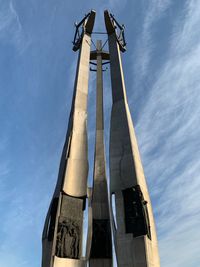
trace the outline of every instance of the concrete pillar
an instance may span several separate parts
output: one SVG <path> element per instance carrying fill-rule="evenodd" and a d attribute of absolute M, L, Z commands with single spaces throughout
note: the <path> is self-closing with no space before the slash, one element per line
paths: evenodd
<path fill-rule="evenodd" d="M 82 34 L 75 46 L 74 52 L 79 49 L 79 55 L 75 81 L 73 98 L 66 139 L 62 155 L 58 179 L 54 194 L 45 223 L 43 234 L 43 246 L 42 267 L 82 267 L 86 266 L 86 261 L 83 257 L 82 252 L 82 242 L 83 214 L 85 207 L 85 202 L 87 194 L 88 160 L 87 131 L 87 103 L 88 89 L 91 36 L 95 18 L 95 11 L 91 11 L 79 24 L 82 30 Z"/>
<path fill-rule="evenodd" d="M 102 53 L 107 54 L 102 51 L 102 45 L 101 41 L 97 41 L 96 48 L 97 48 L 96 53 L 97 74 L 96 85 L 96 139 L 95 147 L 94 170 L 94 174 L 92 202 L 93 224 L 93 230 L 91 250 L 89 265 L 91 267 L 112 267 L 112 244 L 109 212 L 108 193 L 106 174 L 105 156 L 104 145 L 104 131 L 103 108 L 103 86 L 102 63 Z"/>
<path fill-rule="evenodd" d="M 117 227 L 115 236 L 118 265 L 120 267 L 160 267 L 156 232 L 151 203 L 144 174 L 137 143 L 132 121 L 128 105 L 124 80 L 121 58 L 119 43 L 115 30 L 115 25 L 108 12 L 105 10 L 105 21 L 108 34 L 108 39 L 110 58 L 112 93 L 113 103 L 111 117 L 110 140 L 110 149 L 109 153 L 110 163 L 110 186 L 111 194 L 115 194 L 116 215 Z"/>

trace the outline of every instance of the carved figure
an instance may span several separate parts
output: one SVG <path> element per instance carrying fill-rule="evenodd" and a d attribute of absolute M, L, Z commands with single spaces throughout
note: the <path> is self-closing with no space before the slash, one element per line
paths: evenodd
<path fill-rule="evenodd" d="M 76 260 L 79 256 L 79 231 L 78 227 L 75 222 L 69 221 L 64 221 L 61 223 L 59 223 L 57 236 L 56 253 L 57 256 L 63 258 L 76 258 Z"/>

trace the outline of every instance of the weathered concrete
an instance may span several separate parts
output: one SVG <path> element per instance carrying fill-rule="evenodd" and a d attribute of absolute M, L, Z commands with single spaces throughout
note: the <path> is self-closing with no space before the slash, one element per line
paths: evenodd
<path fill-rule="evenodd" d="M 76 27 L 73 50 L 76 51 L 80 49 L 74 88 L 74 92 L 66 139 L 62 155 L 57 183 L 52 201 L 46 219 L 43 234 L 43 244 L 42 267 L 86 267 L 88 258 L 90 267 L 112 267 L 112 261 L 111 222 L 113 227 L 113 233 L 118 263 L 118 267 L 160 267 L 155 226 L 151 204 L 136 139 L 132 121 L 127 101 L 120 51 L 125 52 L 124 30 L 106 10 L 105 15 L 105 21 L 108 35 L 109 53 L 102 51 L 102 45 L 100 41 L 97 42 L 97 50 L 90 53 L 91 37 L 95 16 L 95 12 L 91 11 Z M 116 225 L 113 216 L 109 211 L 109 206 L 105 159 L 104 141 L 103 104 L 103 89 L 102 60 L 110 60 L 111 68 L 112 95 L 113 101 L 111 117 L 110 138 L 110 193 L 115 195 L 116 214 Z M 88 92 L 89 60 L 96 60 L 97 66 L 96 128 L 96 136 L 94 170 L 94 181 L 92 189 L 87 188 L 88 167 L 87 120 L 87 100 Z M 88 197 L 88 234 L 85 257 L 83 256 L 82 243 L 83 214 L 85 207 L 86 197 Z M 116 27 L 120 28 L 121 34 L 116 36 Z M 82 24 L 83 32 L 79 35 L 79 28 Z"/>
<path fill-rule="evenodd" d="M 119 44 L 118 44 L 114 25 L 110 17 L 109 13 L 105 10 L 105 21 L 107 29 L 111 69 L 111 73 L 112 93 L 113 101 L 111 117 L 110 140 L 110 187 L 111 193 L 115 194 L 116 215 L 117 227 L 114 232 L 117 253 L 118 267 L 158 267 L 160 266 L 156 233 L 151 203 L 144 174 L 132 121 L 127 101 Z M 127 188 L 131 193 L 131 198 L 138 194 L 137 201 L 132 203 L 129 213 L 125 212 L 125 195 L 127 198 Z M 133 228 L 131 234 L 127 228 L 127 223 L 130 229 L 132 221 L 138 228 L 137 232 Z M 150 226 L 150 237 L 146 234 L 137 236 L 139 231 L 146 231 L 147 234 Z"/>
<path fill-rule="evenodd" d="M 87 263 L 85 260 L 77 260 L 64 258 L 60 258 L 56 256 L 55 255 L 54 262 L 54 267 L 66 267 L 70 266 L 71 267 L 71 266 L 76 267 L 85 267 Z"/>
<path fill-rule="evenodd" d="M 86 126 L 87 122 L 87 100 L 88 90 L 89 68 L 91 38 L 91 34 L 94 22 L 95 12 L 91 11 L 87 18 L 82 22 L 84 29 L 83 34 L 76 47 L 80 48 L 75 81 L 73 98 L 66 139 L 62 155 L 58 179 L 55 191 L 46 219 L 43 234 L 43 244 L 42 267 L 61 267 L 65 266 L 74 267 L 82 267 L 86 266 L 86 261 L 83 257 L 82 252 L 82 238 L 83 216 L 83 212 L 85 208 L 85 201 L 87 194 L 88 161 L 87 130 Z"/>
<path fill-rule="evenodd" d="M 106 53 L 102 51 L 102 45 L 101 41 L 97 41 L 97 49 L 96 53 L 90 53 L 95 60 L 94 55 L 96 54 L 97 73 L 97 77 L 96 81 L 97 83 L 96 98 L 96 140 L 95 147 L 94 170 L 94 174 L 92 202 L 93 224 L 93 233 L 90 258 L 89 263 L 90 267 L 112 267 L 112 242 L 111 237 L 110 218 L 109 213 L 108 192 L 106 174 L 105 156 L 104 145 L 104 130 L 103 107 L 103 88 L 102 65 L 102 52 L 104 56 Z M 108 59 L 108 53 L 107 56 Z"/>

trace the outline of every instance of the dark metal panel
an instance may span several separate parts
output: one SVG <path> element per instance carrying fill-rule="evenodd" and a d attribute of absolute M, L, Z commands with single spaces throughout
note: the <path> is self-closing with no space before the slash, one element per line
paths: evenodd
<path fill-rule="evenodd" d="M 126 233 L 133 233 L 134 238 L 138 236 L 147 235 L 151 240 L 151 236 L 150 227 L 148 213 L 147 205 L 147 201 L 145 201 L 141 190 L 139 185 L 135 185 L 137 186 L 123 190 L 124 205 L 125 215 L 125 219 Z"/>
<path fill-rule="evenodd" d="M 110 223 L 109 219 L 105 219 L 97 220 L 99 219 L 94 219 L 93 222 L 93 233 L 92 242 L 91 253 L 90 257 L 93 258 L 112 258 L 111 232 L 110 227 Z"/>

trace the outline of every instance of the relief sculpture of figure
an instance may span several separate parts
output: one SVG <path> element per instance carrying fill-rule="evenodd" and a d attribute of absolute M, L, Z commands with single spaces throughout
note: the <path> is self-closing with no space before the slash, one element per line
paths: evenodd
<path fill-rule="evenodd" d="M 69 222 L 63 221 L 63 222 L 59 224 L 58 234 L 57 235 L 57 239 L 56 254 L 58 257 L 65 258 L 78 258 L 79 256 L 79 232 L 77 227 L 73 222 Z"/>
<path fill-rule="evenodd" d="M 73 227 L 75 228 L 71 228 L 70 232 L 71 240 L 72 240 L 71 243 L 71 257 L 74 258 L 78 258 L 79 254 L 79 235 L 77 229 L 78 231 L 77 227 Z"/>
<path fill-rule="evenodd" d="M 67 227 L 65 227 L 66 231 L 63 234 L 63 256 L 64 258 L 68 258 L 71 257 L 71 248 L 72 238 L 70 234 L 70 229 Z"/>
<path fill-rule="evenodd" d="M 63 258 L 67 256 L 67 254 L 66 247 L 67 249 L 65 242 L 66 244 L 65 240 L 67 239 L 68 229 L 66 222 L 66 221 L 61 222 L 63 223 L 59 223 L 58 231 L 57 236 L 56 253 L 57 256 Z"/>

